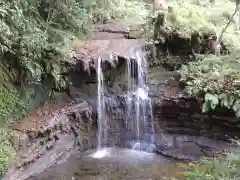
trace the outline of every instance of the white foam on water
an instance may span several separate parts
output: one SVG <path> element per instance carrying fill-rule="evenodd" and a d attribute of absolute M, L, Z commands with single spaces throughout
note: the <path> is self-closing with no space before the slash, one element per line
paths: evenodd
<path fill-rule="evenodd" d="M 90 155 L 91 157 L 96 159 L 100 159 L 108 155 L 108 150 L 104 148 L 104 149 L 97 150 L 96 152 Z"/>
<path fill-rule="evenodd" d="M 139 148 L 141 144 L 138 142 L 134 144 L 132 148 L 134 150 L 139 149 Z"/>
<path fill-rule="evenodd" d="M 142 88 L 138 88 L 136 93 L 138 97 L 142 100 L 147 100 L 148 99 L 148 95 L 147 91 Z"/>

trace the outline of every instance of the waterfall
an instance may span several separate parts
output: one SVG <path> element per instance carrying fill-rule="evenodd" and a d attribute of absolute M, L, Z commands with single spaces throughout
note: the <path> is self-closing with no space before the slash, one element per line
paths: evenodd
<path fill-rule="evenodd" d="M 104 157 L 107 153 L 107 150 L 103 147 L 106 145 L 107 141 L 107 133 L 108 129 L 106 109 L 106 103 L 104 89 L 104 79 L 102 67 L 102 58 L 100 57 L 98 57 L 97 62 L 97 119 L 98 126 L 97 143 L 97 151 L 91 155 L 94 158 L 100 158 Z"/>
<path fill-rule="evenodd" d="M 98 97 L 97 104 L 98 102 L 97 108 L 98 122 L 98 141 L 97 150 L 99 150 L 103 148 L 103 147 L 107 142 L 107 125 L 106 108 L 106 104 L 104 93 L 104 80 L 102 68 L 102 60 L 99 56 L 98 60 L 97 75 L 97 99 Z"/>
<path fill-rule="evenodd" d="M 140 51 L 136 51 L 134 54 L 133 59 L 128 61 L 127 72 L 128 80 L 127 109 L 127 113 L 126 122 L 128 130 L 130 131 L 131 139 L 136 139 L 137 143 L 134 144 L 133 149 L 137 149 L 140 145 L 140 141 L 143 140 L 144 135 L 148 135 L 149 139 L 153 145 L 154 141 L 154 126 L 153 122 L 152 109 L 151 98 L 149 98 L 148 91 L 149 93 L 147 82 L 147 73 L 148 75 L 147 66 L 147 61 L 144 52 Z M 134 80 L 130 77 L 135 76 Z"/>
<path fill-rule="evenodd" d="M 141 145 L 141 140 L 144 140 L 153 144 L 154 144 L 154 127 L 152 114 L 152 110 L 151 99 L 148 95 L 149 91 L 147 83 L 147 73 L 148 75 L 147 66 L 147 60 L 143 51 L 137 51 L 133 53 L 133 58 L 127 61 L 127 78 L 128 82 L 127 103 L 127 109 L 125 122 L 127 130 L 129 134 L 129 140 L 136 140 L 135 144 L 132 147 L 132 149 L 139 149 Z M 105 146 L 107 145 L 108 127 L 108 121 L 107 106 L 109 105 L 105 96 L 104 77 L 102 67 L 102 60 L 99 56 L 97 66 L 97 99 L 98 128 L 98 138 L 97 152 L 92 155 L 96 158 L 101 158 L 106 155 L 107 151 Z M 146 140 L 146 134 L 148 138 Z"/>

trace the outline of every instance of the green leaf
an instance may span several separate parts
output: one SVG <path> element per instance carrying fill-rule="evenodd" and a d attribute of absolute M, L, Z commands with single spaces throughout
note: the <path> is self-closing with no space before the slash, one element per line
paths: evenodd
<path fill-rule="evenodd" d="M 192 86 L 194 84 L 190 81 L 186 81 L 188 82 L 186 83 L 188 86 Z"/>
<path fill-rule="evenodd" d="M 236 117 L 239 118 L 240 116 L 240 110 L 236 111 L 238 112 L 235 112 Z"/>
<path fill-rule="evenodd" d="M 202 112 L 204 113 L 208 112 L 210 108 L 209 109 L 209 105 L 208 102 L 204 102 L 202 105 Z"/>
<path fill-rule="evenodd" d="M 209 94 L 211 93 L 206 93 L 205 96 L 205 101 L 210 101 L 215 98 L 215 95 Z"/>
<path fill-rule="evenodd" d="M 240 99 L 238 100 L 236 100 L 232 108 L 233 108 L 234 111 L 237 112 L 240 110 Z"/>
<path fill-rule="evenodd" d="M 217 106 L 219 103 L 218 98 L 217 101 L 211 101 L 211 109 L 214 110 Z"/>
<path fill-rule="evenodd" d="M 228 96 L 229 100 L 229 109 L 230 107 L 231 106 L 232 106 L 235 100 L 235 97 L 231 95 Z"/>
<path fill-rule="evenodd" d="M 227 95 L 223 93 L 224 94 L 220 94 L 219 97 L 221 101 L 221 103 L 220 103 L 223 108 L 225 105 L 225 100 L 227 97 Z"/>
<path fill-rule="evenodd" d="M 222 94 L 219 96 L 221 100 L 221 106 L 226 107 L 229 109 L 232 107 L 235 100 L 235 97 L 232 95 L 224 94 Z"/>
<path fill-rule="evenodd" d="M 187 177 L 192 173 L 190 171 L 186 171 L 181 174 L 185 177 Z"/>
<path fill-rule="evenodd" d="M 209 94 L 211 93 L 206 93 L 205 96 L 205 102 L 210 104 L 211 109 L 215 109 L 218 104 L 219 104 L 219 100 L 217 95 Z"/>

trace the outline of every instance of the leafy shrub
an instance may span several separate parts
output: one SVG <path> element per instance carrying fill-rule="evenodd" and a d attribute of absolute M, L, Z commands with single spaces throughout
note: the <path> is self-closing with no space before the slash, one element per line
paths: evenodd
<path fill-rule="evenodd" d="M 2 5 L 0 9 L 1 23 L 1 27 L 0 48 L 2 56 L 1 61 L 9 64 L 11 68 L 15 68 L 15 71 L 21 71 L 24 75 L 21 80 L 40 82 L 46 78 L 51 78 L 56 88 L 60 88 L 65 86 L 64 80 L 61 75 L 64 70 L 63 66 L 70 58 L 70 50 L 68 46 L 73 35 L 77 35 L 84 32 L 86 23 L 86 10 L 81 8 L 80 4 L 76 1 L 44 0 L 32 0 L 34 1 L 27 0 L 13 1 L 1 0 Z"/>
<path fill-rule="evenodd" d="M 9 129 L 4 122 L 0 122 L 0 178 L 7 169 L 9 165 L 9 164 L 15 155 L 15 152 L 13 147 L 11 143 L 11 142 L 13 138 L 13 132 L 9 130 Z"/>
<path fill-rule="evenodd" d="M 183 65 L 179 71 L 181 74 L 181 81 L 186 84 L 185 91 L 191 96 L 199 98 L 203 102 L 202 111 L 206 112 L 210 110 L 214 110 L 218 106 L 226 107 L 235 111 L 237 117 L 240 117 L 240 86 L 239 82 L 240 74 L 240 70 L 239 57 L 232 55 L 230 56 L 225 56 L 221 57 L 209 56 L 201 60 L 195 62 L 191 62 L 187 65 Z"/>

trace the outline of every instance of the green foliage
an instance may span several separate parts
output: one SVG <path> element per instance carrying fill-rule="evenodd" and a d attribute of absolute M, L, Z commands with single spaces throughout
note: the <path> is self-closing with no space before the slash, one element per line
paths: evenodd
<path fill-rule="evenodd" d="M 61 88 L 65 86 L 62 74 L 64 71 L 63 65 L 70 59 L 70 51 L 69 46 L 71 38 L 75 35 L 79 35 L 85 31 L 85 26 L 87 23 L 86 16 L 86 10 L 81 7 L 78 1 L 43 0 L 25 1 L 26 0 L 13 1 L 1 0 L 0 14 L 1 18 L 1 28 L 0 26 L 1 35 L 0 39 L 1 61 L 4 62 L 19 71 L 24 72 L 24 77 L 20 77 L 29 82 L 41 82 L 42 79 L 48 78 L 52 78 L 56 88 Z"/>
<path fill-rule="evenodd" d="M 132 17 L 139 19 L 144 19 L 147 17 L 148 11 L 145 7 L 145 3 L 141 1 L 133 0 L 84 0 L 83 3 L 84 7 L 87 8 L 91 18 L 94 23 L 99 22 L 105 22 L 111 19 L 122 19 Z"/>
<path fill-rule="evenodd" d="M 236 6 L 236 2 L 229 0 L 222 0 L 216 1 L 214 5 L 208 0 L 176 0 L 171 4 L 173 7 L 173 12 L 169 14 L 167 19 L 169 24 L 179 29 L 183 32 L 190 33 L 194 31 L 203 32 L 215 32 L 219 36 L 229 20 L 233 13 Z M 240 49 L 240 40 L 239 31 L 232 21 L 223 35 L 222 40 L 227 44 L 230 49 Z"/>
<path fill-rule="evenodd" d="M 0 100 L 1 98 L 0 107 L 0 121 L 3 121 L 13 119 L 18 117 L 22 115 L 26 112 L 30 97 L 33 92 L 31 92 L 29 88 L 25 88 L 21 90 L 14 86 L 13 84 L 14 76 L 15 76 L 14 72 L 10 72 L 2 65 L 0 65 Z"/>
<path fill-rule="evenodd" d="M 13 75 L 6 71 L 6 69 L 2 66 L 0 66 L 0 100 L 1 98 L 0 105 L 0 176 L 4 175 L 3 174 L 7 169 L 9 164 L 14 157 L 15 156 L 15 152 L 13 147 L 12 144 L 14 132 L 8 128 L 8 124 L 11 119 L 14 119 L 19 117 L 23 115 L 27 112 L 27 108 L 31 94 L 29 90 L 26 88 L 23 89 L 24 93 L 19 90 L 14 86 L 12 85 Z"/>
<path fill-rule="evenodd" d="M 14 148 L 13 148 L 11 143 L 13 139 L 13 133 L 4 123 L 0 122 L 0 176 L 4 175 L 3 174 L 7 169 L 9 165 L 9 164 L 13 158 L 15 154 Z"/>
<path fill-rule="evenodd" d="M 231 109 L 235 112 L 237 117 L 240 117 L 240 86 L 239 82 L 240 74 L 240 69 L 239 58 L 234 55 L 229 56 L 225 56 L 221 57 L 209 56 L 204 59 L 200 61 L 195 62 L 191 62 L 187 65 L 183 65 L 179 71 L 181 75 L 181 81 L 186 84 L 185 91 L 191 96 L 199 98 L 203 102 L 202 109 L 203 112 L 206 112 L 210 110 L 214 110 L 217 106 L 221 106 L 226 108 Z"/>
<path fill-rule="evenodd" d="M 190 163 L 187 165 L 180 165 L 185 168 L 186 168 L 186 170 L 183 174 L 186 178 L 188 180 L 238 180 L 240 176 L 239 167 L 240 169 L 240 146 L 239 148 L 240 143 L 237 141 L 234 142 L 239 146 L 235 149 L 232 149 L 231 152 L 225 153 L 221 156 L 217 158 L 212 159 L 208 159 L 204 158 L 199 162 Z"/>

